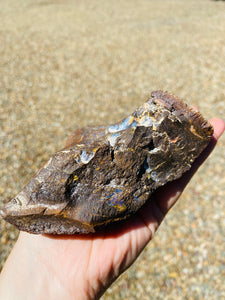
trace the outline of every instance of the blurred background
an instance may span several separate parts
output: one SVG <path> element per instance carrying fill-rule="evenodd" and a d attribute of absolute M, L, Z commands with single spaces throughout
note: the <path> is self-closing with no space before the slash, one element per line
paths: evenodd
<path fill-rule="evenodd" d="M 41 165 L 57 150 L 63 147 L 66 138 L 76 128 L 94 124 L 98 125 L 107 124 L 118 121 L 144 102 L 150 95 L 151 91 L 160 89 L 169 91 L 185 100 L 188 104 L 197 106 L 206 118 L 225 116 L 225 2 L 208 0 L 125 0 L 121 1 L 91 0 L 0 0 L 0 185 L 0 205 L 8 201 L 17 194 Z M 183 194 L 179 202 L 171 211 L 152 241 L 131 268 L 118 279 L 101 299 L 225 299 L 225 249 L 224 245 L 225 229 L 225 177 L 224 173 L 225 159 L 225 136 L 219 142 L 217 148 L 199 171 Z M 2 266 L 18 236 L 18 230 L 0 219 L 0 265 Z"/>

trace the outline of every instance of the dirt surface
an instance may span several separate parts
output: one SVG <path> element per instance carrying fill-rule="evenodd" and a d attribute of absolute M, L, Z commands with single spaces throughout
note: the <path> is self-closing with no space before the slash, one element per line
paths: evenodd
<path fill-rule="evenodd" d="M 34 173 L 54 152 L 62 147 L 67 136 L 76 128 L 92 124 L 107 124 L 118 121 L 144 102 L 153 90 L 167 90 L 184 99 L 189 104 L 197 106 L 206 118 L 225 116 L 225 1 L 195 0 L 147 0 L 101 1 L 43 0 L 1 0 L 0 5 L 0 177 L 0 204 L 5 203 L 18 193 Z M 224 174 L 225 158 L 225 137 L 220 140 L 217 148 L 197 174 L 183 194 L 179 202 L 171 211 L 154 238 L 132 267 L 120 277 L 101 299 L 225 299 L 225 256 L 224 247 L 225 225 L 224 220 L 225 178 Z M 19 233 L 12 227 L 1 219 L 0 224 L 0 261 L 2 266 Z"/>

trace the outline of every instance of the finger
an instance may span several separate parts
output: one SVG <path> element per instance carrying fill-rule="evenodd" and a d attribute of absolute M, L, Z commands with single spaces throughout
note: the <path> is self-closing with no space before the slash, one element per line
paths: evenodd
<path fill-rule="evenodd" d="M 223 133 L 225 129 L 225 123 L 222 119 L 216 118 L 214 118 L 208 121 L 212 124 L 212 125 L 214 129 L 214 137 L 215 137 L 217 141 Z"/>
<path fill-rule="evenodd" d="M 225 123 L 220 119 L 211 119 L 210 122 L 214 128 L 214 133 L 212 139 L 207 147 L 195 161 L 192 166 L 190 170 L 187 172 L 179 179 L 169 183 L 163 187 L 157 190 L 154 194 L 154 199 L 158 204 L 163 214 L 166 214 L 170 208 L 174 205 L 180 196 L 182 192 L 190 180 L 197 170 L 207 158 L 214 148 L 216 144 L 219 137 L 221 136 L 225 129 Z"/>
<path fill-rule="evenodd" d="M 168 211 L 174 204 L 178 199 L 187 184 L 199 167 L 209 155 L 215 146 L 218 138 L 219 138 L 225 129 L 225 125 L 223 121 L 219 119 L 213 119 L 210 121 L 214 128 L 215 133 L 211 141 L 207 147 L 202 153 L 196 160 L 189 171 L 184 174 L 180 179 L 171 182 L 160 188 L 154 193 L 151 195 L 150 200 L 143 207 L 138 213 L 138 215 L 147 228 L 149 228 L 151 232 L 151 236 L 153 236 L 159 225 Z"/>
<path fill-rule="evenodd" d="M 191 106 L 195 111 L 199 112 L 199 109 L 195 106 Z"/>

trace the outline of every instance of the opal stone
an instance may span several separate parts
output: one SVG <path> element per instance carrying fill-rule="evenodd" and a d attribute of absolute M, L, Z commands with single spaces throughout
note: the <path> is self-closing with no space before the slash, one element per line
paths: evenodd
<path fill-rule="evenodd" d="M 65 148 L 55 153 L 16 197 L 3 207 L 1 214 L 5 220 L 13 224 L 19 229 L 33 233 L 68 234 L 96 232 L 107 225 L 127 218 L 135 214 L 143 205 L 147 201 L 151 201 L 151 194 L 159 187 L 182 176 L 183 173 L 190 169 L 193 162 L 208 144 L 213 134 L 213 128 L 199 113 L 190 108 L 178 98 L 166 92 L 158 91 L 152 93 L 151 98 L 132 114 L 114 125 L 79 129 L 68 138 Z"/>

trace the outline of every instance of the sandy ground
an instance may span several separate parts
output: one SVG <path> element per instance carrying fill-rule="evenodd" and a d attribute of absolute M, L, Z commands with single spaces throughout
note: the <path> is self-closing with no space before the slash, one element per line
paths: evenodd
<path fill-rule="evenodd" d="M 152 90 L 162 89 L 170 91 L 184 99 L 187 103 L 197 106 L 206 118 L 216 116 L 225 118 L 225 3 L 221 1 L 199 0 L 158 0 L 89 1 L 57 0 L 1 0 L 0 5 L 0 177 L 0 203 L 5 203 L 18 193 L 33 174 L 53 152 L 61 148 L 66 138 L 75 128 L 92 124 L 108 124 L 121 119 L 146 100 Z M 225 226 L 224 220 L 225 178 L 224 172 L 225 160 L 224 136 L 220 141 L 217 148 L 189 185 L 178 203 L 172 210 L 153 240 L 135 263 L 108 291 L 101 299 L 225 299 L 225 250 L 224 246 Z M 12 227 L 1 219 L 0 224 L 0 260 L 2 266 L 19 233 Z"/>

